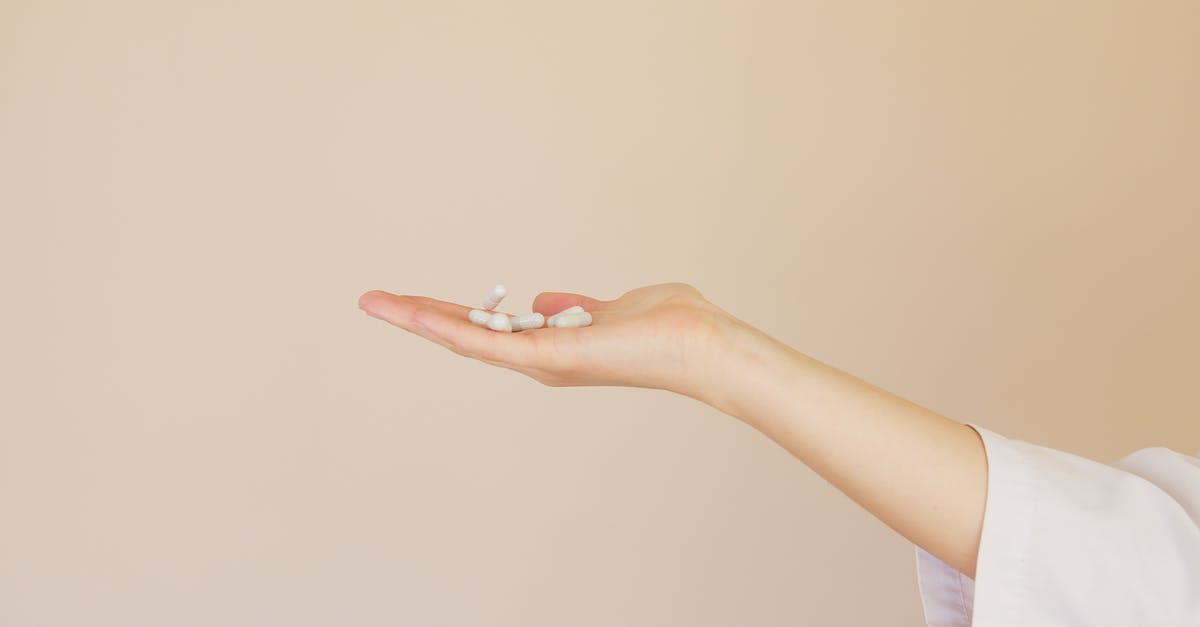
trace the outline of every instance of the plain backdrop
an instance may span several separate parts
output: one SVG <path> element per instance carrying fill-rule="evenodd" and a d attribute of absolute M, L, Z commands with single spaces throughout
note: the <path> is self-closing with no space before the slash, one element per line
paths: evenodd
<path fill-rule="evenodd" d="M 523 2 L 0 0 L 0 627 L 921 625 L 912 547 L 750 427 L 686 398 L 634 389 L 556 389 L 452 354 L 358 311 L 356 297 L 372 288 L 476 304 L 496 281 L 509 285 L 509 308 L 525 312 L 539 290 L 567 290 L 609 299 L 642 284 L 686 280 L 726 309 L 799 349 L 946 415 L 1016 437 L 1108 461 L 1145 446 L 1199 449 L 1200 243 L 1200 5 L 1195 2 Z"/>

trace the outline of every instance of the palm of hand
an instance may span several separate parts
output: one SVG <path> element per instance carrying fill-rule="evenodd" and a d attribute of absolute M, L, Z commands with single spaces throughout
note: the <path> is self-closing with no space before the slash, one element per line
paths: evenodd
<path fill-rule="evenodd" d="M 569 293 L 541 293 L 534 301 L 533 310 L 548 316 L 576 304 L 593 314 L 593 326 L 581 328 L 546 328 L 514 333 L 498 333 L 470 323 L 466 318 L 469 307 L 425 297 L 396 295 L 380 291 L 366 292 L 358 303 L 367 313 L 437 343 L 458 354 L 518 371 L 550 386 L 611 385 L 659 388 L 686 393 L 700 376 L 711 341 L 724 312 L 704 299 L 694 287 L 672 282 L 635 289 L 614 300 L 604 301 Z"/>

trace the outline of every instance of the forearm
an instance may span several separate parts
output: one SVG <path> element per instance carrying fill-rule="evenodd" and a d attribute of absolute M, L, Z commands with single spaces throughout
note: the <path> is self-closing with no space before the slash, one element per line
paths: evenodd
<path fill-rule="evenodd" d="M 586 329 L 552 329 L 506 334 L 483 329 L 467 321 L 468 307 L 423 297 L 367 292 L 358 303 L 365 311 L 463 355 L 519 371 L 548 385 L 620 385 L 669 389 L 706 402 L 760 429 L 889 526 L 962 572 L 973 575 L 986 493 L 986 460 L 979 436 L 972 430 L 791 349 L 733 317 L 705 299 L 694 287 L 679 283 L 640 287 L 608 302 L 575 294 L 541 293 L 534 303 L 534 310 L 546 316 L 577 304 L 595 315 L 596 324 Z"/>
<path fill-rule="evenodd" d="M 700 399 L 748 423 L 784 447 L 828 481 L 897 532 L 966 575 L 973 577 L 986 498 L 987 468 L 983 445 L 974 429 L 944 417 L 846 373 L 808 357 L 746 325 L 736 324 L 725 335 L 725 343 L 719 354 L 721 375 Z"/>

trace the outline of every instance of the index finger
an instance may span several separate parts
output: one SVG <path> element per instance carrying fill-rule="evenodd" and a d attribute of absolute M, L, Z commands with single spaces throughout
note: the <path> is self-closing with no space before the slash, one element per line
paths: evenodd
<path fill-rule="evenodd" d="M 503 333 L 490 330 L 467 321 L 467 313 L 471 308 L 448 302 L 421 296 L 398 295 L 375 290 L 364 294 L 359 298 L 359 306 L 367 313 L 441 345 L 458 354 L 498 365 L 509 366 L 530 361 L 533 354 L 533 337 L 528 334 Z"/>

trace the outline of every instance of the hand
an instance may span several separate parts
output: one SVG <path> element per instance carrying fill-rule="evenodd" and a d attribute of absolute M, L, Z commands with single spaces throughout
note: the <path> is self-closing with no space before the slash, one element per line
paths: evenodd
<path fill-rule="evenodd" d="M 419 296 L 399 296 L 378 290 L 361 295 L 358 305 L 369 314 L 442 345 L 455 353 L 521 372 L 549 386 L 606 385 L 657 388 L 685 394 L 740 419 L 767 435 L 889 526 L 964 574 L 974 576 L 987 490 L 987 459 L 981 439 L 976 431 L 807 356 L 726 313 L 688 285 L 675 283 L 638 288 L 608 302 L 568 293 L 542 293 L 533 301 L 534 311 L 548 316 L 576 304 L 593 314 L 593 326 L 578 328 L 548 328 L 512 333 L 495 332 L 467 321 L 468 307 Z"/>
<path fill-rule="evenodd" d="M 714 381 L 715 365 L 723 331 L 735 322 L 734 318 L 706 300 L 695 288 L 678 282 L 635 289 L 614 300 L 605 301 L 568 293 L 542 293 L 534 300 L 533 311 L 547 316 L 578 304 L 593 315 L 593 325 L 581 328 L 544 328 L 513 333 L 495 332 L 467 321 L 469 307 L 420 296 L 397 295 L 373 290 L 362 295 L 358 305 L 370 315 L 437 343 L 458 354 L 523 373 L 548 386 L 610 385 L 665 389 L 696 397 Z"/>

